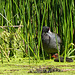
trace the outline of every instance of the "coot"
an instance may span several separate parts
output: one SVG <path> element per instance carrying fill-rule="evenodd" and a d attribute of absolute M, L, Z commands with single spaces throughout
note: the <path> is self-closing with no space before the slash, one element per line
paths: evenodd
<path fill-rule="evenodd" d="M 55 33 L 53 33 L 51 32 L 49 27 L 45 26 L 44 26 L 42 30 L 42 35 L 41 35 L 43 47 L 44 51 L 48 53 L 49 54 L 58 52 L 59 49 L 59 53 L 60 51 L 61 40 L 60 37 Z M 58 50 L 57 48 L 57 44 L 58 42 Z M 56 41 L 57 38 L 57 42 Z"/>
<path fill-rule="evenodd" d="M 54 60 L 55 62 L 59 62 L 58 54 L 57 53 L 52 56 L 52 57 L 56 58 Z M 73 62 L 72 58 L 70 58 L 66 57 L 66 62 Z M 64 62 L 64 57 L 60 57 L 60 62 Z"/>

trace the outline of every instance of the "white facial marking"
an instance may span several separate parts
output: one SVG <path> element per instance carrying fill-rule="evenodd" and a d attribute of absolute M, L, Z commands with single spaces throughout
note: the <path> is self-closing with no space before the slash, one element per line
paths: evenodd
<path fill-rule="evenodd" d="M 52 34 L 53 33 L 49 30 L 51 29 L 49 29 L 48 33 Z"/>

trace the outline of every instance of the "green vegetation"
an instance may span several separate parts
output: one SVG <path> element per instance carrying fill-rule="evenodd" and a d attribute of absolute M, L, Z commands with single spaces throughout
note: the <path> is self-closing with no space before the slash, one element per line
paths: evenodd
<path fill-rule="evenodd" d="M 38 62 L 36 65 L 35 61 L 34 63 L 32 59 L 30 65 L 29 62 L 29 58 L 15 58 L 17 59 L 12 58 L 12 60 L 8 63 L 7 64 L 7 60 L 4 60 L 5 63 L 3 64 L 0 63 L 0 75 L 18 75 L 16 74 L 23 75 L 34 75 L 35 73 L 28 73 L 28 72 L 30 69 L 39 68 L 40 66 L 45 68 L 46 67 L 50 67 L 48 66 L 53 67 L 54 67 L 58 68 L 62 70 L 64 70 L 64 72 L 59 72 L 45 73 L 37 73 L 35 74 L 38 75 L 42 75 L 40 74 L 47 75 L 45 74 L 50 75 L 66 75 L 64 74 L 69 75 L 74 75 L 75 73 L 75 61 L 71 63 L 59 63 L 61 62 L 57 63 L 59 62 L 55 62 L 52 60 L 45 60 L 44 63 L 42 59 L 39 64 Z M 67 70 L 69 71 L 66 71 Z"/>
<path fill-rule="evenodd" d="M 70 65 L 67 63 L 56 63 L 52 61 L 48 60 L 48 61 L 46 60 L 45 59 L 44 53 L 42 45 L 41 37 L 42 29 L 43 26 L 49 26 L 51 31 L 56 33 L 60 35 L 61 41 L 62 39 L 61 53 L 58 53 L 65 57 L 66 59 L 66 56 L 74 59 L 75 61 L 75 47 L 74 49 L 75 43 L 74 45 L 75 33 L 75 0 L 4 0 L 0 0 L 0 35 L 0 55 L 1 61 L 0 74 L 2 74 L 9 75 L 11 71 L 12 73 L 12 75 L 16 75 L 16 71 L 15 71 L 14 67 L 16 67 L 17 71 L 18 71 L 17 74 L 22 73 L 25 75 L 26 71 L 27 71 L 26 68 L 28 67 L 23 67 L 25 68 L 15 66 L 13 67 L 13 63 L 17 65 L 18 64 L 28 65 L 30 64 L 32 66 L 36 66 L 40 64 L 43 64 L 41 65 L 45 64 L 45 60 L 47 63 L 48 64 L 53 65 L 57 64 L 57 65 L 61 64 L 65 65 L 66 64 Z M 66 72 L 65 74 L 71 73 L 75 73 L 74 71 L 70 72 Z M 71 63 L 71 64 L 75 65 L 75 62 Z M 60 75 L 57 73 L 53 73 L 53 74 L 57 75 L 55 74 Z M 63 74 L 61 71 L 61 75 L 63 75 L 64 71 Z M 25 61 L 22 60 L 24 59 Z M 28 69 L 30 68 L 29 66 Z M 72 66 L 71 68 L 73 68 Z M 13 72 L 12 71 L 13 68 Z M 42 63 L 41 62 L 42 60 Z"/>

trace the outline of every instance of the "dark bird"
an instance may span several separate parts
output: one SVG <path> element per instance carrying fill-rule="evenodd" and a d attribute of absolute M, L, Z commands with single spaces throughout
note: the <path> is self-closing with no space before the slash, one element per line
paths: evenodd
<path fill-rule="evenodd" d="M 44 26 L 42 30 L 42 35 L 41 35 L 43 47 L 44 51 L 48 53 L 49 54 L 58 52 L 59 49 L 59 53 L 60 51 L 61 40 L 60 37 L 55 33 L 53 33 L 51 32 L 49 27 L 45 26 Z M 58 42 L 58 50 L 57 48 L 57 44 Z M 57 42 L 56 41 L 57 38 Z"/>
<path fill-rule="evenodd" d="M 56 58 L 54 60 L 55 62 L 59 62 L 58 54 L 57 53 L 52 56 L 52 57 Z M 73 62 L 72 58 L 70 58 L 66 57 L 66 62 Z M 60 57 L 60 62 L 64 62 L 64 57 Z"/>

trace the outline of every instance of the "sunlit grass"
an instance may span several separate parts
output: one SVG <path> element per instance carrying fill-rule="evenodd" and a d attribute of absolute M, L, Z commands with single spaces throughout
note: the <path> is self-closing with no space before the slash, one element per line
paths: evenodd
<path fill-rule="evenodd" d="M 0 4 L 1 4 L 0 11 L 1 9 L 0 14 L 0 26 L 8 26 L 4 28 L 2 28 L 10 34 L 9 38 L 7 35 L 4 35 L 4 37 L 0 36 L 0 38 L 3 40 L 0 42 L 1 46 L 0 44 L 1 48 L 2 46 L 1 51 L 1 57 L 4 58 L 5 57 L 9 59 L 11 55 L 10 55 L 11 48 L 13 51 L 11 53 L 13 53 L 13 56 L 16 57 L 16 50 L 21 50 L 23 54 L 22 57 L 24 57 L 28 56 L 29 58 L 29 63 L 31 62 L 30 59 L 32 55 L 34 57 L 33 60 L 35 59 L 39 60 L 37 62 L 41 61 L 40 60 L 40 56 L 44 57 L 43 58 L 43 60 L 45 60 L 44 51 L 43 51 L 41 38 L 42 28 L 44 26 L 49 26 L 51 31 L 56 33 L 59 34 L 62 41 L 62 45 L 61 50 L 62 56 L 63 54 L 65 59 L 67 55 L 68 57 L 72 55 L 73 56 L 75 55 L 74 52 L 75 49 L 74 49 L 72 44 L 70 47 L 67 46 L 71 43 L 73 43 L 74 38 L 73 37 L 73 29 L 75 29 L 75 23 L 74 21 L 75 17 L 72 17 L 75 15 L 74 0 L 70 1 L 66 0 L 67 1 L 63 0 L 49 0 L 43 1 L 37 0 L 39 1 L 31 0 L 25 0 L 21 1 L 21 0 L 19 2 L 16 0 L 7 0 L 7 2 L 5 1 L 1 1 Z M 16 28 L 12 27 L 8 27 L 10 26 L 14 26 L 15 25 L 24 25 L 21 27 Z M 2 50 L 3 48 L 4 52 L 2 52 Z M 12 33 L 13 35 L 14 36 L 11 36 Z M 2 61 L 3 63 L 3 59 L 2 58 Z M 14 37 L 12 38 L 10 37 Z M 6 52 L 6 56 L 5 54 Z M 68 56 L 67 54 L 68 52 Z M 7 42 L 9 43 L 6 43 Z"/>
<path fill-rule="evenodd" d="M 4 64 L 0 63 L 1 67 L 0 65 L 0 74 L 4 75 L 2 74 L 6 75 L 10 75 L 8 74 L 15 75 L 17 74 L 22 75 L 26 75 L 24 74 L 30 75 L 28 74 L 33 75 L 35 74 L 33 73 L 28 73 L 29 70 L 33 68 L 38 68 L 39 66 L 43 67 L 47 67 L 51 66 L 56 67 L 60 69 L 75 69 L 74 64 L 75 66 L 75 62 L 71 63 L 63 63 L 65 62 L 61 63 L 63 62 L 57 63 L 59 62 L 54 62 L 53 60 L 49 61 L 51 60 L 45 60 L 44 63 L 42 59 L 40 62 L 41 63 L 35 64 L 37 63 L 32 61 L 34 60 L 30 59 L 31 61 L 30 65 L 29 62 L 29 58 L 14 58 L 16 59 L 12 58 L 8 64 L 8 62 L 5 58 L 4 61 L 5 63 Z M 36 73 L 36 75 L 40 75 L 41 74 L 45 75 L 48 74 L 46 75 L 50 74 L 51 75 L 52 74 L 59 75 L 59 73 L 62 75 L 63 73 L 63 75 L 66 74 L 68 75 L 69 73 L 69 75 L 75 73 L 75 71 L 68 71 L 66 72 L 59 72 L 45 73 Z"/>

